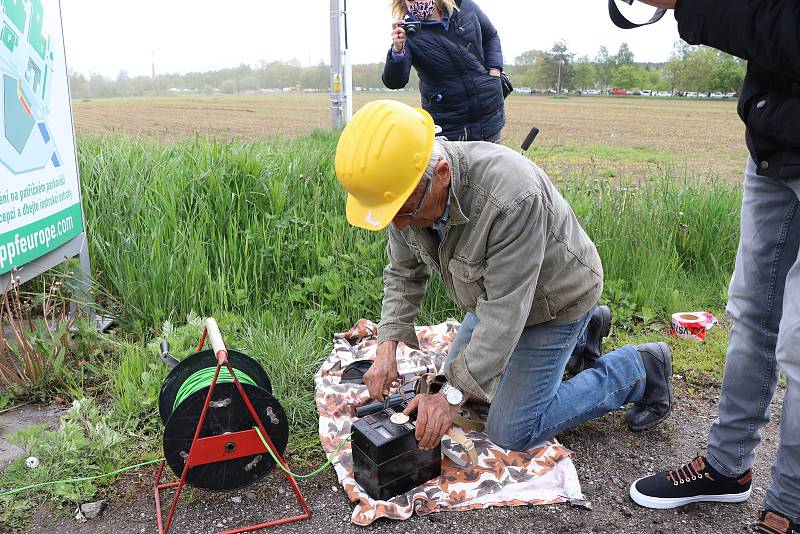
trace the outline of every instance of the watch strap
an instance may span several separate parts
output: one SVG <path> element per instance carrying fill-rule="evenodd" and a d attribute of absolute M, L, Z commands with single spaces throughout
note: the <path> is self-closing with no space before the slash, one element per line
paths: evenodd
<path fill-rule="evenodd" d="M 466 436 L 459 428 L 451 427 L 447 434 L 451 439 L 462 446 L 466 450 L 467 462 L 459 455 L 447 448 L 442 447 L 442 453 L 453 461 L 459 467 L 465 468 L 468 467 L 476 467 L 478 464 L 478 458 L 475 446 L 471 439 Z"/>

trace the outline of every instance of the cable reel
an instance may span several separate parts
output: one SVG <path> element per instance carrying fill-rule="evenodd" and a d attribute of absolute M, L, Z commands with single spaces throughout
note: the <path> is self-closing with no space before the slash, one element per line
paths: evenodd
<path fill-rule="evenodd" d="M 185 482 L 194 487 L 212 491 L 235 490 L 256 482 L 267 474 L 275 465 L 274 459 L 265 452 L 240 457 L 243 448 L 248 446 L 241 433 L 252 430 L 257 425 L 226 366 L 220 367 L 213 393 L 206 408 L 207 397 L 218 365 L 218 359 L 214 350 L 204 350 L 179 361 L 169 355 L 169 347 L 165 341 L 162 345 L 162 360 L 174 367 L 162 384 L 159 397 L 159 414 L 164 424 L 163 449 L 167 463 L 177 477 L 181 477 L 195 439 L 198 424 L 205 409 L 205 419 L 196 438 L 200 439 L 215 436 L 230 436 L 202 453 L 211 456 L 200 460 L 215 460 L 199 465 L 194 461 L 186 475 Z M 252 358 L 240 352 L 227 350 L 228 361 L 255 411 L 259 416 L 277 452 L 282 456 L 288 443 L 288 421 L 283 407 L 273 395 L 270 380 L 263 368 Z"/>

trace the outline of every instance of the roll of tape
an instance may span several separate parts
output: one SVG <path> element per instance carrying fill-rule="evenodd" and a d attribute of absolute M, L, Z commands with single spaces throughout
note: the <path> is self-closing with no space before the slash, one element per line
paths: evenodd
<path fill-rule="evenodd" d="M 703 342 L 706 336 L 707 331 L 718 323 L 716 317 L 712 314 L 708 312 L 680 312 L 672 315 L 671 330 L 671 335 L 678 338 Z"/>

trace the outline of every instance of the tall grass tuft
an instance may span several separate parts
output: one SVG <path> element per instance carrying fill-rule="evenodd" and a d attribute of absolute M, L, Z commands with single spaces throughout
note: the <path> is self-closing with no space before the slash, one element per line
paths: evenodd
<path fill-rule="evenodd" d="M 639 184 L 613 185 L 607 180 L 589 180 L 575 178 L 559 186 L 597 247 L 603 262 L 607 287 L 606 298 L 614 291 L 621 291 L 630 296 L 638 308 L 650 308 L 663 318 L 678 310 L 723 308 L 727 295 L 727 285 L 733 269 L 738 238 L 741 191 L 736 185 L 719 181 L 699 181 L 673 176 L 667 171 Z"/>
<path fill-rule="evenodd" d="M 185 317 L 188 313 L 211 314 L 222 310 L 256 318 L 267 312 L 317 326 L 320 335 L 344 329 L 361 317 L 378 318 L 382 293 L 385 235 L 351 228 L 344 217 L 344 194 L 333 173 L 336 136 L 321 131 L 297 140 L 272 140 L 261 143 L 220 143 L 200 137 L 173 145 L 121 137 L 81 137 L 79 151 L 92 254 L 103 284 L 123 305 L 122 316 L 138 330 L 156 329 L 163 321 Z M 719 182 L 696 182 L 664 173 L 637 184 L 618 185 L 578 177 L 558 185 L 598 247 L 605 267 L 608 291 L 605 297 L 613 301 L 621 293 L 637 306 L 664 317 L 678 309 L 721 307 L 736 251 L 740 192 L 735 186 Z M 422 320 L 432 321 L 460 315 L 437 283 L 433 283 L 423 309 Z"/>

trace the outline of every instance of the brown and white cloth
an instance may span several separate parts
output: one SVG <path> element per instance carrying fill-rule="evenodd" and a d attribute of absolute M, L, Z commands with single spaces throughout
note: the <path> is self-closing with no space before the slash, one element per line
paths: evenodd
<path fill-rule="evenodd" d="M 351 447 L 346 445 L 334 463 L 338 479 L 350 499 L 357 503 L 352 515 L 352 522 L 358 525 L 368 525 L 379 518 L 406 519 L 416 513 L 423 515 L 435 512 L 478 509 L 496 506 L 536 505 L 557 503 L 572 499 L 582 499 L 581 489 L 570 451 L 553 439 L 536 448 L 521 452 L 508 451 L 493 444 L 483 432 L 465 432 L 477 448 L 479 465 L 464 469 L 457 466 L 448 458 L 443 459 L 441 476 L 388 501 L 377 501 L 370 498 L 354 479 Z M 342 370 L 355 360 L 374 359 L 377 346 L 377 325 L 362 318 L 349 332 L 334 335 L 333 349 L 315 376 L 315 395 L 319 416 L 319 433 L 324 450 L 329 454 L 336 450 L 341 440 L 350 434 L 356 406 L 368 401 L 368 391 L 365 385 L 340 382 Z M 426 366 L 440 369 L 459 325 L 456 321 L 416 328 L 421 350 L 412 349 L 401 343 L 398 347 L 398 368 L 401 375 L 410 370 Z M 457 455 L 459 446 L 445 437 L 441 447 L 452 447 Z"/>

